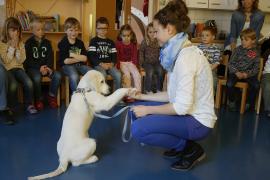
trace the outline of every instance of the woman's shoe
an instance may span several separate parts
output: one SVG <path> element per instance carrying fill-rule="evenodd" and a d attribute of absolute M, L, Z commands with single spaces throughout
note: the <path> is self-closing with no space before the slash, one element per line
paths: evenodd
<path fill-rule="evenodd" d="M 186 171 L 190 169 L 197 163 L 204 159 L 206 156 L 202 147 L 198 144 L 194 142 L 192 142 L 192 151 L 187 154 L 183 155 L 183 157 L 179 160 L 171 165 L 171 169 L 175 170 Z"/>
<path fill-rule="evenodd" d="M 164 157 L 168 158 L 172 158 L 181 157 L 183 155 L 183 151 L 178 151 L 174 149 L 170 149 L 170 150 L 164 152 L 163 155 Z"/>
<path fill-rule="evenodd" d="M 164 157 L 169 158 L 173 158 L 185 156 L 189 157 L 191 153 L 192 155 L 193 151 L 193 147 L 195 142 L 190 140 L 188 140 L 187 139 L 186 144 L 183 150 L 179 151 L 178 149 L 178 151 L 174 149 L 170 149 L 170 150 L 164 152 L 163 155 Z"/>

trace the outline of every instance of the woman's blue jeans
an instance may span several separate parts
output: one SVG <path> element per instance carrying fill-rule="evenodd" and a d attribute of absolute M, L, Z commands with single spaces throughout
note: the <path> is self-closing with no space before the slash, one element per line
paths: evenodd
<path fill-rule="evenodd" d="M 187 140 L 200 140 L 205 138 L 209 133 L 212 129 L 203 125 L 191 115 L 160 115 L 154 114 L 145 116 L 140 118 L 136 118 L 134 113 L 130 111 L 129 114 L 133 121 L 131 127 L 132 136 L 139 142 L 146 144 L 165 148 L 170 149 L 182 150 L 185 146 Z M 160 102 L 146 102 L 141 101 L 133 103 L 133 106 L 139 105 L 152 106 L 156 106 L 164 104 Z"/>

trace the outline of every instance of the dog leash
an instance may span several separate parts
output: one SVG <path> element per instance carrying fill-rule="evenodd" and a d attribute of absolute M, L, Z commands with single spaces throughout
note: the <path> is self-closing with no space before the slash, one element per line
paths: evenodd
<path fill-rule="evenodd" d="M 132 116 L 130 119 L 128 116 L 128 111 L 127 111 L 125 117 L 124 124 L 122 132 L 122 141 L 126 143 L 130 141 L 132 137 L 131 130 L 129 130 L 129 134 L 127 134 L 128 126 L 130 127 L 133 121 L 132 120 Z M 110 119 L 116 117 L 126 110 L 128 110 L 128 109 L 132 107 L 131 106 L 127 106 L 122 108 L 112 116 L 108 116 L 100 114 L 94 113 L 95 116 L 103 119 Z"/>
<path fill-rule="evenodd" d="M 128 125 L 130 124 L 131 127 L 132 121 L 133 123 L 132 116 L 129 120 L 128 115 L 128 110 L 126 113 L 123 129 L 122 132 L 122 141 L 126 143 L 130 141 L 132 137 L 131 131 L 130 129 L 128 136 L 127 133 Z M 112 116 L 108 116 L 100 114 L 93 112 L 94 116 L 95 116 L 102 119 L 110 119 L 114 118 L 118 116 L 122 113 L 132 107 L 130 106 L 126 106 L 122 108 Z M 90 105 L 87 100 L 84 93 L 89 92 L 92 90 L 87 90 L 83 88 L 79 88 L 73 93 L 81 93 L 83 96 L 84 101 L 87 107 L 89 114 L 90 112 Z M 130 120 L 130 122 L 128 121 Z"/>

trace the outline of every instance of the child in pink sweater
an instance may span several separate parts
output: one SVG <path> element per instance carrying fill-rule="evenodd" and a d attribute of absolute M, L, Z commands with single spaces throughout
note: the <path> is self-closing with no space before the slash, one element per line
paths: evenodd
<path fill-rule="evenodd" d="M 138 65 L 137 41 L 135 34 L 130 26 L 131 25 L 126 24 L 121 27 L 118 37 L 118 41 L 116 42 L 117 54 L 118 66 L 123 74 L 122 79 L 122 86 L 127 88 L 131 87 L 132 82 L 132 78 L 133 80 L 135 88 L 139 91 L 141 91 L 141 76 L 137 67 Z"/>

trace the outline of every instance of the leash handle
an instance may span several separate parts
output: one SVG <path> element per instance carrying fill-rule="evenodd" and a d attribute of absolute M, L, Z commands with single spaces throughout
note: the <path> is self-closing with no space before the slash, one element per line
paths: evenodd
<path fill-rule="evenodd" d="M 128 113 L 128 112 L 127 110 L 125 117 L 124 124 L 122 132 L 122 141 L 125 143 L 129 142 L 131 140 L 132 136 L 131 132 L 130 127 L 132 123 L 132 116 L 129 120 Z M 125 106 L 127 107 L 124 107 L 117 112 L 112 116 L 108 116 L 100 114 L 94 113 L 95 116 L 103 119 L 110 119 L 116 117 L 126 110 L 130 108 L 130 106 Z M 129 134 L 127 134 L 128 129 L 129 127 Z"/>
<path fill-rule="evenodd" d="M 131 128 L 129 128 L 129 133 L 127 137 L 127 134 L 128 125 L 129 123 L 131 127 L 132 122 L 132 118 L 131 116 L 129 120 L 128 115 L 128 110 L 126 113 L 123 129 L 122 132 L 122 140 L 125 144 L 126 143 L 130 141 L 132 137 Z M 127 122 L 130 120 L 130 123 Z"/>
<path fill-rule="evenodd" d="M 129 120 L 128 116 L 128 112 L 127 110 L 125 118 L 124 125 L 122 132 L 122 141 L 126 143 L 130 141 L 132 137 L 131 130 L 130 131 L 128 136 L 126 139 L 126 134 L 128 127 L 128 120 Z M 130 108 L 130 106 L 126 106 L 121 109 L 116 113 L 112 116 L 108 116 L 100 114 L 93 112 L 94 116 L 104 119 L 110 119 L 116 117 L 126 110 Z M 81 93 L 83 94 L 83 98 L 88 110 L 88 111 L 90 115 L 90 105 L 87 100 L 85 96 L 85 94 L 86 90 L 84 89 L 78 89 L 77 88 L 76 93 Z M 132 122 L 132 116 L 130 119 L 130 126 Z"/>
<path fill-rule="evenodd" d="M 95 116 L 103 119 L 110 119 L 116 117 L 126 110 L 127 109 L 131 107 L 129 106 L 127 106 L 122 108 L 112 116 L 108 116 L 96 113 L 94 113 Z"/>

